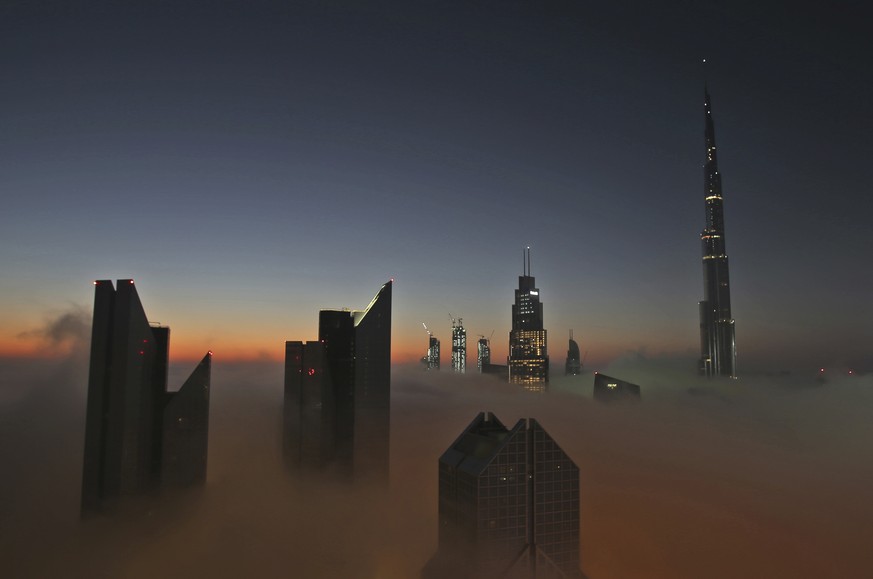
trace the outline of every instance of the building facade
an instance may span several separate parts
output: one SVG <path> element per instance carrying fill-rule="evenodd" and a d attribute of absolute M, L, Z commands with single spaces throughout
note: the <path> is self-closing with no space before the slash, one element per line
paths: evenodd
<path fill-rule="evenodd" d="M 81 511 L 83 515 L 107 510 L 122 497 L 143 494 L 168 486 L 186 486 L 205 482 L 207 454 L 211 352 L 206 354 L 192 375 L 176 393 L 167 390 L 169 338 L 169 328 L 153 326 L 149 323 L 132 280 L 117 280 L 116 288 L 109 279 L 95 281 L 95 292 L 86 416 Z"/>
<path fill-rule="evenodd" d="M 491 413 L 483 412 L 476 417 L 439 459 L 439 549 L 423 570 L 422 579 L 511 579 L 580 578 L 579 533 L 579 472 L 577 467 L 535 419 L 521 419 L 511 429 L 506 427 Z"/>
<path fill-rule="evenodd" d="M 704 187 L 706 224 L 701 234 L 704 290 L 703 300 L 699 302 L 701 354 L 699 370 L 702 375 L 713 376 L 736 377 L 736 361 L 735 324 L 731 309 L 728 255 L 726 251 L 723 200 L 721 176 L 718 170 L 714 124 L 712 116 L 710 95 L 705 88 L 705 138 L 706 158 L 704 166 Z"/>
<path fill-rule="evenodd" d="M 528 247 L 524 259 L 523 275 L 519 277 L 519 287 L 515 292 L 515 302 L 512 307 L 512 327 L 509 337 L 509 348 L 508 365 L 510 382 L 524 384 L 531 390 L 544 389 L 549 377 L 549 361 L 547 343 L 547 333 L 543 326 L 543 305 L 540 300 L 540 293 L 535 283 L 535 278 L 530 275 L 530 251 Z"/>
<path fill-rule="evenodd" d="M 283 450 L 286 465 L 295 470 L 333 470 L 342 478 L 388 482 L 390 411 L 390 371 L 392 282 L 385 283 L 365 310 L 321 310 L 319 314 L 319 338 L 317 342 L 286 342 Z"/>

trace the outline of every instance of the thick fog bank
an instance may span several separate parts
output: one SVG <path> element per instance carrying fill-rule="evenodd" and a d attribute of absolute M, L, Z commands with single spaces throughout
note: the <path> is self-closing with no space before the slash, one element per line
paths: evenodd
<path fill-rule="evenodd" d="M 691 374 L 685 361 L 622 359 L 602 371 L 642 386 L 641 403 L 605 406 L 591 400 L 593 376 L 555 377 L 546 394 L 532 394 L 485 376 L 422 371 L 419 366 L 395 367 L 393 379 L 390 489 L 360 488 L 316 479 L 296 480 L 283 469 L 280 456 L 282 366 L 275 363 L 213 364 L 208 481 L 203 491 L 133 502 L 115 516 L 78 521 L 87 365 L 81 349 L 62 362 L 7 360 L 0 365 L 0 447 L 4 476 L 0 478 L 0 545 L 5 577 L 152 577 L 156 576 L 414 578 L 437 547 L 437 458 L 480 410 L 491 410 L 507 424 L 521 417 L 536 417 L 581 468 L 581 548 L 583 568 L 593 579 L 644 577 L 870 577 L 873 566 L 868 540 L 873 534 L 873 423 L 873 378 L 866 376 L 815 381 L 789 377 L 750 377 L 735 381 L 705 381 Z M 172 367 L 170 384 L 177 387 L 192 368 Z"/>

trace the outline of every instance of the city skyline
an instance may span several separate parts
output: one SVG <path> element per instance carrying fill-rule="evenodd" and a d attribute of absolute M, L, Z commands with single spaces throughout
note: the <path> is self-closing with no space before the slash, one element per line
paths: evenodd
<path fill-rule="evenodd" d="M 442 8 L 376 2 L 365 7 L 337 0 L 326 5 L 305 1 L 286 8 L 266 1 L 241 10 L 188 4 L 141 9 L 101 3 L 59 5 L 19 3 L 2 7 L 2 61 L 8 80 L 0 142 L 0 187 L 7 192 L 1 226 L 0 356 L 46 356 L 29 336 L 54 311 L 88 307 L 91 279 L 132 278 L 142 282 L 154 321 L 172 320 L 178 331 L 172 361 L 196 361 L 207 347 L 231 360 L 280 359 L 287 335 L 313 336 L 318 328 L 308 313 L 326 303 L 353 305 L 389 276 L 397 279 L 393 361 L 400 363 L 420 360 L 422 320 L 448 344 L 447 312 L 462 313 L 470 335 L 506 335 L 511 326 L 499 297 L 513 290 L 518 249 L 534 247 L 534 271 L 546 292 L 545 328 L 560 337 L 573 327 L 593 369 L 631 352 L 653 357 L 697 358 L 700 290 L 700 117 L 701 59 L 707 58 L 709 89 L 718 99 L 720 163 L 730 201 L 733 315 L 740 321 L 741 373 L 838 366 L 870 371 L 871 312 L 865 295 L 873 280 L 863 263 L 871 244 L 853 217 L 870 209 L 864 170 L 870 78 L 852 11 L 825 15 L 799 7 L 788 21 L 776 7 L 737 8 L 669 3 L 656 7 L 490 6 L 455 3 Z M 492 342 L 492 360 L 505 359 L 507 343 Z"/>
<path fill-rule="evenodd" d="M 873 368 L 872 243 L 864 216 L 873 210 L 867 173 L 873 87 L 865 6 L 742 2 L 539 1 L 259 0 L 14 0 L 0 4 L 0 394 L 0 555 L 9 577 L 214 577 L 406 579 L 464 562 L 531 573 L 562 567 L 563 575 L 608 579 L 688 579 L 734 577 L 866 577 L 873 566 L 868 537 L 873 533 Z M 709 176 L 699 109 L 714 96 L 731 256 L 730 319 L 737 318 L 738 380 L 701 376 L 701 172 Z M 508 384 L 510 333 L 525 323 L 545 355 L 546 331 L 552 337 L 549 388 Z M 486 366 L 450 371 L 455 315 Z"/>

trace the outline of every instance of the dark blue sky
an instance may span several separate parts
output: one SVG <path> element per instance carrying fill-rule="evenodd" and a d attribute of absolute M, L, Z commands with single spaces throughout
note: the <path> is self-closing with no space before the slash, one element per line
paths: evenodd
<path fill-rule="evenodd" d="M 448 312 L 463 317 L 472 337 L 494 331 L 494 353 L 504 357 L 521 248 L 533 246 L 533 269 L 542 293 L 553 361 L 562 361 L 570 327 L 595 365 L 630 351 L 692 357 L 697 356 L 697 301 L 703 296 L 698 234 L 703 225 L 703 57 L 707 58 L 723 183 L 740 371 L 825 365 L 871 369 L 870 242 L 870 154 L 871 46 L 860 4 L 823 5 L 688 2 L 587 4 L 580 2 L 54 2 L 6 2 L 0 9 L 0 262 L 4 351 L 22 350 L 19 334 L 70 303 L 89 305 L 93 278 L 135 277 L 149 315 L 174 327 L 174 343 L 187 353 L 211 348 L 230 356 L 281 355 L 281 340 L 314 338 L 318 307 L 364 307 L 383 281 L 395 276 L 395 359 L 421 356 L 426 345 L 422 321 L 448 342 Z"/>

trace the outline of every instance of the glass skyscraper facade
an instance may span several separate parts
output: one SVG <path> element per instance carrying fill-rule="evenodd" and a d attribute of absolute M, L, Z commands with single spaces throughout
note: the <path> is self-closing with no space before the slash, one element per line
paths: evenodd
<path fill-rule="evenodd" d="M 539 424 L 535 419 L 521 419 L 509 430 L 492 413 L 484 412 L 478 415 L 439 459 L 439 549 L 422 572 L 423 579 L 506 578 L 580 578 L 579 537 L 579 471 L 575 464 Z"/>

